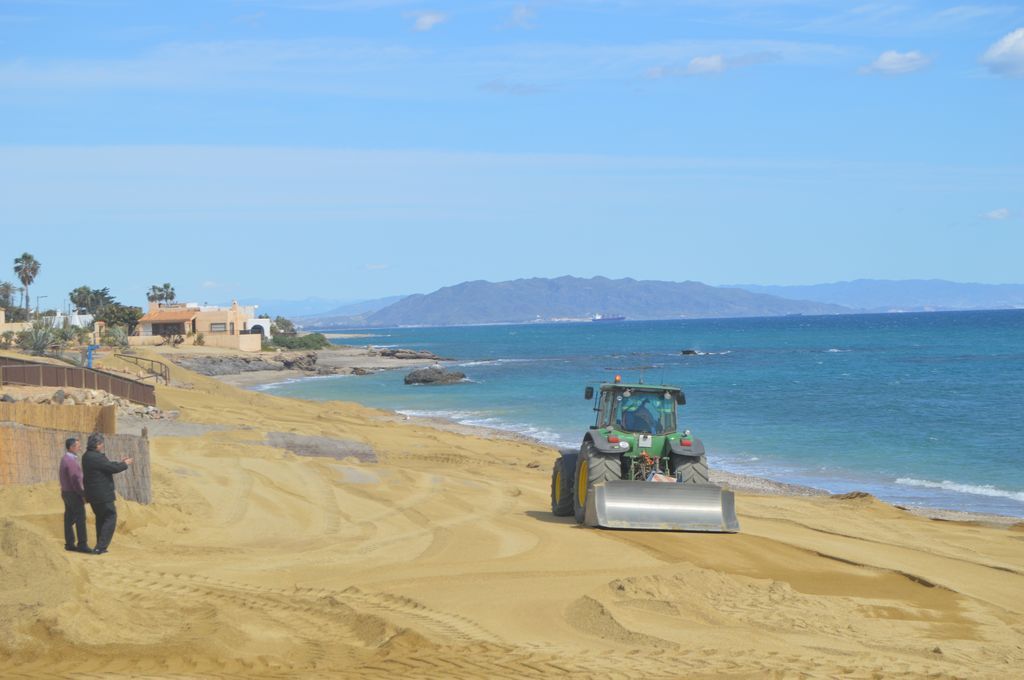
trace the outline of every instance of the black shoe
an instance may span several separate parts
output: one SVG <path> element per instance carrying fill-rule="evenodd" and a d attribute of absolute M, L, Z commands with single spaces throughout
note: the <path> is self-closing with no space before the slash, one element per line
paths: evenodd
<path fill-rule="evenodd" d="M 87 546 L 80 546 L 76 548 L 75 547 L 75 551 L 83 553 L 93 553 L 93 549 L 86 545 Z"/>
<path fill-rule="evenodd" d="M 65 545 L 65 548 L 63 548 L 67 551 L 75 551 L 78 549 L 73 546 L 71 546 Z"/>
<path fill-rule="evenodd" d="M 95 548 L 90 552 L 97 555 L 104 554 L 108 552 L 107 549 Z"/>

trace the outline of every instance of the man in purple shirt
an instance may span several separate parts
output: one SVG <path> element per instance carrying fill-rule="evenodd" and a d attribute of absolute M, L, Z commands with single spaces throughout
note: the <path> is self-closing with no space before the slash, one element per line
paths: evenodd
<path fill-rule="evenodd" d="M 84 500 L 83 472 L 77 455 L 80 449 L 79 438 L 67 438 L 65 443 L 66 451 L 60 462 L 59 474 L 61 493 L 65 508 L 64 517 L 65 550 L 89 553 L 93 552 L 88 546 Z M 75 539 L 75 531 L 77 531 L 77 545 Z"/>

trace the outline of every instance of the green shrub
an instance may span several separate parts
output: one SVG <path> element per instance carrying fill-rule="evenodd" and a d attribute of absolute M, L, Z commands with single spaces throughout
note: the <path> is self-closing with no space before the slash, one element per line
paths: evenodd
<path fill-rule="evenodd" d="M 102 338 L 103 344 L 114 347 L 126 348 L 129 346 L 128 335 L 126 329 L 120 326 L 111 326 L 106 329 Z"/>
<path fill-rule="evenodd" d="M 331 346 L 330 342 L 322 333 L 310 333 L 312 334 L 294 336 L 290 335 L 278 335 L 268 342 L 264 339 L 263 344 L 264 348 L 268 349 L 281 348 L 291 350 L 316 350 L 325 348 Z"/>
<path fill-rule="evenodd" d="M 49 347 L 56 343 L 55 333 L 54 329 L 48 323 L 36 320 L 30 328 L 20 332 L 17 336 L 17 343 L 20 348 L 29 352 L 35 355 L 43 355 Z"/>

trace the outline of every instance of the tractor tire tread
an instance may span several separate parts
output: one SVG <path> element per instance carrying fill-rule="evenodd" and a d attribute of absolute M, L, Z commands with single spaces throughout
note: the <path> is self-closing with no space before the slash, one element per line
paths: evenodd
<path fill-rule="evenodd" d="M 682 483 L 693 484 L 705 484 L 709 483 L 709 473 L 706 456 L 702 456 L 695 458 L 672 454 L 670 460 L 673 474 L 682 472 Z"/>
<path fill-rule="evenodd" d="M 575 465 L 569 466 L 565 457 L 560 456 L 554 461 L 551 480 L 551 511 L 556 516 L 568 516 L 573 514 L 573 477 L 575 473 Z M 574 457 L 571 462 L 575 463 Z"/>
<path fill-rule="evenodd" d="M 578 486 L 581 466 L 585 461 L 587 465 L 587 496 L 595 483 L 622 479 L 622 465 L 621 456 L 614 454 L 605 454 L 597 452 L 589 441 L 582 445 L 575 468 L 572 487 L 573 511 L 577 523 L 581 524 L 585 522 L 586 506 L 579 503 L 579 490 Z"/>

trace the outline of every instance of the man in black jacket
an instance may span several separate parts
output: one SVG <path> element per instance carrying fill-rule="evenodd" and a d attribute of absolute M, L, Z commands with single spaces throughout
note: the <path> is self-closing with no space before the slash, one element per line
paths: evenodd
<path fill-rule="evenodd" d="M 103 452 L 105 439 L 102 434 L 97 432 L 90 435 L 87 442 L 87 450 L 81 459 L 84 477 L 84 493 L 96 517 L 97 542 L 93 551 L 96 555 L 106 553 L 116 527 L 115 486 L 112 475 L 125 471 L 133 462 L 133 458 L 126 458 L 122 461 L 110 461 Z"/>

